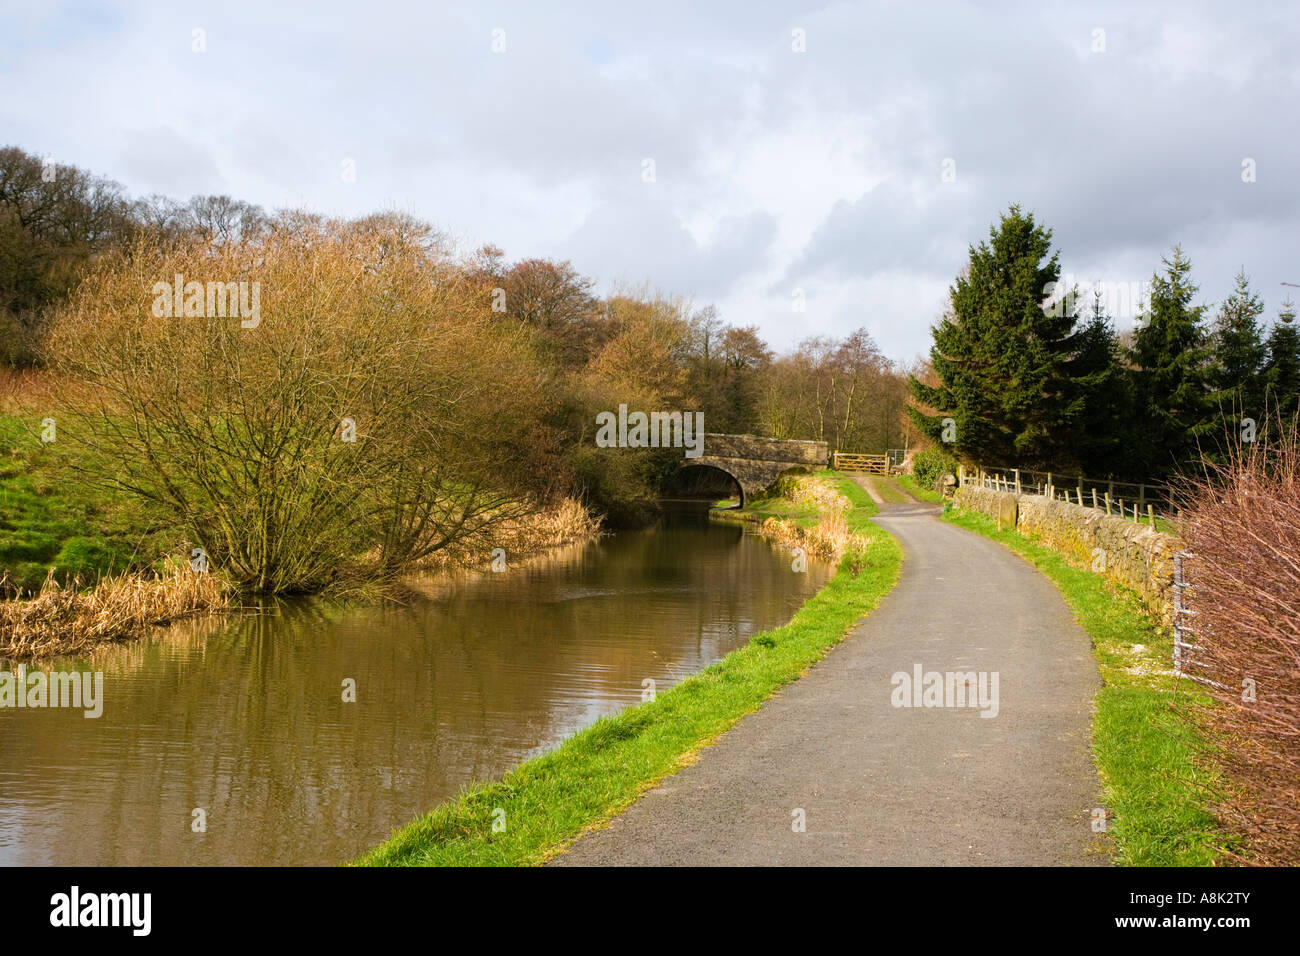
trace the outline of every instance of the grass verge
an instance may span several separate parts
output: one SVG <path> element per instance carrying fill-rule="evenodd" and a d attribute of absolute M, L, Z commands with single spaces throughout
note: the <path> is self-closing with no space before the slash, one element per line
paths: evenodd
<path fill-rule="evenodd" d="M 891 504 L 909 504 L 911 500 L 895 481 L 885 477 L 876 475 L 867 475 L 866 479 L 885 502 Z"/>
<path fill-rule="evenodd" d="M 998 531 L 995 520 L 983 514 L 955 509 L 945 514 L 944 520 L 999 542 L 1032 564 L 1057 586 L 1082 627 L 1090 634 L 1104 685 L 1096 696 L 1091 745 L 1103 786 L 1103 797 L 1118 864 L 1134 866 L 1204 866 L 1227 862 L 1223 855 L 1231 840 L 1209 809 L 1221 799 L 1222 777 L 1201 757 L 1205 752 L 1205 739 L 1173 706 L 1199 696 L 1188 682 L 1175 679 L 1169 671 L 1173 637 L 1154 623 L 1133 598 L 1117 590 L 1103 578 L 1013 530 Z"/>
<path fill-rule="evenodd" d="M 943 495 L 931 488 L 926 488 L 920 485 L 912 475 L 906 474 L 895 475 L 894 480 L 916 499 L 933 503 L 942 503 Z"/>
<path fill-rule="evenodd" d="M 699 751 L 764 702 L 777 688 L 800 677 L 850 630 L 859 619 L 875 607 L 896 581 L 903 553 L 892 537 L 868 521 L 877 511 L 869 497 L 849 479 L 834 476 L 835 488 L 853 504 L 846 517 L 851 531 L 867 539 L 865 553 L 845 553 L 832 580 L 784 626 L 752 637 L 749 643 L 647 703 L 601 719 L 565 740 L 557 749 L 520 765 L 498 782 L 476 786 L 399 831 L 360 860 L 359 865 L 538 865 L 565 848 L 585 831 L 599 827 L 635 801 L 645 790 L 694 761 Z M 494 819 L 505 825 L 494 833 Z"/>

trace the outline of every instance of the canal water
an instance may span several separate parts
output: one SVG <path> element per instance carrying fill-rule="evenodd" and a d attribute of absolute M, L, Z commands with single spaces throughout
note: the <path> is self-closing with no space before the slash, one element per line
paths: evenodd
<path fill-rule="evenodd" d="M 0 708 L 0 864 L 130 865 L 141 864 L 334 864 L 354 858 L 418 815 L 477 781 L 492 780 L 599 718 L 639 702 L 647 678 L 661 691 L 744 643 L 754 633 L 780 625 L 828 579 L 831 567 L 810 559 L 806 573 L 793 573 L 790 554 L 732 523 L 711 522 L 699 511 L 671 513 L 656 527 L 582 543 L 504 573 L 417 582 L 420 595 L 400 605 L 350 606 L 318 600 L 287 603 L 255 613 L 183 623 L 134 644 L 104 649 L 88 660 L 37 665 L 37 670 L 84 668 L 104 672 L 102 717 L 88 720 L 80 710 Z M 355 702 L 343 701 L 348 683 L 355 687 Z"/>

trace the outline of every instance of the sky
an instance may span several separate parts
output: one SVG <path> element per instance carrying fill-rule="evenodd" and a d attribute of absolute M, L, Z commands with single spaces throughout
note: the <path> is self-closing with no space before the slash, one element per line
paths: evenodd
<path fill-rule="evenodd" d="M 103 4 L 0 0 L 0 142 L 116 179 L 133 195 L 226 194 L 271 208 L 298 207 L 345 217 L 392 209 L 415 214 L 455 237 L 465 251 L 492 242 L 512 258 L 564 258 L 607 290 L 641 285 L 717 307 L 724 322 L 754 326 L 782 353 L 809 336 L 842 336 L 863 325 L 889 357 L 904 363 L 926 353 L 950 284 L 999 215 L 1015 202 L 1051 229 L 1064 273 L 1107 289 L 1120 330 L 1133 325 L 1134 301 L 1175 242 L 1190 256 L 1203 303 L 1216 307 L 1243 266 L 1272 316 L 1300 274 L 1296 235 L 1300 182 L 1300 4 L 1278 3 L 780 3 L 752 0 L 634 3 L 406 3 L 146 2 Z"/>

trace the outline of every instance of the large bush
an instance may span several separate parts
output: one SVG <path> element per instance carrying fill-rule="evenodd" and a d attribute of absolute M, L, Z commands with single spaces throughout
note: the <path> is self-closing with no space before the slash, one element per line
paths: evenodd
<path fill-rule="evenodd" d="M 97 265 L 55 320 L 49 356 L 71 384 L 73 411 L 59 421 L 59 438 L 86 448 L 85 462 L 105 462 L 98 477 L 158 506 L 244 588 L 262 592 L 319 590 L 347 575 L 388 576 L 461 539 L 517 514 L 546 486 L 548 435 L 539 423 L 548 400 L 547 380 L 525 326 L 491 313 L 490 300 L 441 249 L 427 228 L 402 217 L 376 217 L 346 224 L 288 215 L 262 235 L 215 244 L 195 239 L 172 247 L 142 243 Z M 214 302 L 192 303 L 204 315 L 157 316 L 160 289 L 181 275 L 184 282 L 259 283 L 259 316 L 214 315 Z"/>
<path fill-rule="evenodd" d="M 942 477 L 947 474 L 957 474 L 957 462 L 953 457 L 937 447 L 931 447 L 914 454 L 912 461 L 913 474 L 918 484 L 923 487 L 933 489 L 937 488 Z"/>

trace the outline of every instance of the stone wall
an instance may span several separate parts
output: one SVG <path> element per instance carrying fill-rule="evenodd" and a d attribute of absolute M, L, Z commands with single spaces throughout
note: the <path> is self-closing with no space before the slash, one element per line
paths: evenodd
<path fill-rule="evenodd" d="M 966 485 L 955 492 L 957 506 L 982 512 L 1001 520 L 1004 527 L 1014 526 L 1018 531 L 1086 566 L 1096 567 L 1098 548 L 1104 556 L 1106 577 L 1138 596 L 1146 606 L 1166 623 L 1170 621 L 1172 606 L 1172 557 L 1181 546 L 1177 537 L 1154 530 L 1144 523 L 1138 523 L 1107 515 L 1103 511 L 1033 495 L 1019 495 Z"/>
<path fill-rule="evenodd" d="M 787 467 L 801 465 L 811 468 L 825 468 L 829 458 L 829 444 L 824 441 L 817 441 L 765 438 L 757 436 L 705 433 L 703 444 L 703 455 L 721 459 L 745 459 L 757 461 L 772 461 L 785 463 Z"/>
<path fill-rule="evenodd" d="M 704 437 L 703 454 L 698 458 L 682 460 L 682 468 L 706 466 L 716 468 L 730 474 L 740 486 L 742 507 L 753 496 L 768 488 L 782 475 L 792 469 L 815 470 L 826 467 L 829 454 L 828 442 L 821 441 L 785 440 L 763 438 L 755 436 L 706 433 Z"/>

